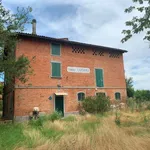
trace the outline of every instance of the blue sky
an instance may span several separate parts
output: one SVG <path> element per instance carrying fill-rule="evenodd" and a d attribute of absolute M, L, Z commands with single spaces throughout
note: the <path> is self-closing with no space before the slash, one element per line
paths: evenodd
<path fill-rule="evenodd" d="M 122 30 L 126 28 L 124 23 L 127 20 L 131 19 L 133 15 L 138 15 L 137 12 L 130 14 L 125 14 L 124 9 L 132 5 L 132 0 L 108 0 L 110 1 L 102 0 L 45 0 L 47 1 L 39 0 L 28 0 L 24 1 L 12 0 L 3 0 L 3 5 L 14 13 L 17 6 L 21 7 L 25 7 L 30 6 L 33 8 L 32 16 L 37 20 L 37 34 L 60 38 L 63 37 L 67 37 L 71 40 L 101 45 L 114 47 L 117 48 L 127 49 L 128 53 L 124 55 L 125 68 L 125 72 L 127 77 L 133 77 L 134 81 L 134 87 L 137 89 L 150 89 L 150 84 L 147 83 L 150 77 L 150 46 L 148 42 L 142 40 L 144 35 L 143 33 L 133 36 L 133 38 L 123 45 L 120 41 L 123 36 L 121 33 Z M 31 33 L 31 26 L 27 26 L 27 32 Z"/>

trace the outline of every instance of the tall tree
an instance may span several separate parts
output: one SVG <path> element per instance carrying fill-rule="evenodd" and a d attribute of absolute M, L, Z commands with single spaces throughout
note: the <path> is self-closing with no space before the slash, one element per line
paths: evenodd
<path fill-rule="evenodd" d="M 150 41 L 150 0 L 132 0 L 133 2 L 133 6 L 128 7 L 130 8 L 125 9 L 125 13 L 130 13 L 134 11 L 137 12 L 135 11 L 139 12 L 139 15 L 138 16 L 134 16 L 132 19 L 132 20 L 127 21 L 126 24 L 126 26 L 130 29 L 124 30 L 121 32 L 126 35 L 125 36 L 121 41 L 123 43 L 130 39 L 133 35 L 133 34 L 137 34 L 143 31 L 145 31 L 145 35 L 143 39 L 146 40 Z"/>
<path fill-rule="evenodd" d="M 10 84 L 15 78 L 20 80 L 20 81 L 24 82 L 27 80 L 26 75 L 27 74 L 30 72 L 30 62 L 28 58 L 24 56 L 23 55 L 16 59 L 14 54 L 15 50 L 16 44 L 18 40 L 17 36 L 17 32 L 23 32 L 24 30 L 24 25 L 28 23 L 30 23 L 30 19 L 29 15 L 32 10 L 31 7 L 25 8 L 17 8 L 17 12 L 16 14 L 12 14 L 9 10 L 6 10 L 2 4 L 1 0 L 0 2 L 0 73 L 1 77 L 5 76 L 5 82 L 6 82 Z"/>
<path fill-rule="evenodd" d="M 126 77 L 126 81 L 127 95 L 129 97 L 133 97 L 134 95 L 133 81 L 133 78 L 131 77 L 127 78 Z"/>

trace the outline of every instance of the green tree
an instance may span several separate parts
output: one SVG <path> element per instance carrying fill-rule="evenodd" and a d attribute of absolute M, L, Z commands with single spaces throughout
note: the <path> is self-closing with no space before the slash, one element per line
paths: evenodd
<path fill-rule="evenodd" d="M 10 84 L 15 78 L 20 80 L 20 81 L 24 82 L 27 80 L 26 75 L 31 72 L 30 61 L 28 58 L 23 55 L 16 59 L 15 56 L 15 51 L 16 43 L 18 42 L 17 33 L 18 32 L 23 32 L 24 30 L 24 25 L 28 23 L 30 23 L 30 19 L 29 15 L 32 10 L 30 7 L 26 8 L 17 8 L 17 12 L 16 14 L 12 14 L 9 10 L 6 10 L 2 4 L 1 0 L 0 3 L 0 76 L 5 76 L 5 79 L 6 83 Z"/>
<path fill-rule="evenodd" d="M 137 102 L 150 101 L 150 90 L 139 90 L 135 91 L 135 97 Z"/>
<path fill-rule="evenodd" d="M 133 81 L 133 78 L 131 76 L 130 78 L 126 78 L 126 82 L 127 94 L 128 97 L 133 97 L 134 95 Z"/>
<path fill-rule="evenodd" d="M 123 30 L 122 33 L 126 35 L 125 36 L 121 41 L 123 43 L 130 39 L 133 35 L 133 34 L 137 34 L 143 31 L 145 31 L 144 41 L 145 40 L 146 40 L 150 41 L 150 0 L 132 0 L 134 4 L 135 5 L 128 7 L 130 8 L 125 9 L 125 13 L 130 13 L 134 11 L 136 12 L 136 10 L 139 14 L 138 16 L 134 16 L 132 19 L 132 20 L 127 21 L 126 24 L 126 25 L 128 28 L 127 30 Z"/>

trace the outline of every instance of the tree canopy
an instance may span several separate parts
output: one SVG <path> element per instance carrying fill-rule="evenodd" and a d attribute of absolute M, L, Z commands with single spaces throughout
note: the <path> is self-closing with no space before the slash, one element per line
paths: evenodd
<path fill-rule="evenodd" d="M 139 14 L 138 16 L 134 16 L 131 20 L 127 21 L 126 20 L 126 25 L 128 28 L 127 30 L 123 30 L 122 33 L 126 36 L 120 41 L 123 43 L 129 40 L 133 35 L 133 34 L 137 34 L 143 31 L 145 31 L 145 35 L 144 35 L 143 39 L 146 40 L 150 41 L 150 0 L 132 0 L 133 2 L 133 6 L 128 7 L 130 8 L 125 9 L 125 13 L 132 13 L 134 11 L 138 14 Z"/>
<path fill-rule="evenodd" d="M 18 79 L 23 82 L 27 81 L 26 74 L 31 72 L 30 65 L 30 60 L 26 57 L 23 55 L 16 59 L 14 51 L 15 53 L 16 44 L 18 40 L 17 36 L 17 32 L 23 32 L 25 28 L 25 24 L 27 24 L 31 22 L 30 12 L 32 11 L 31 7 L 23 8 L 17 8 L 17 12 L 16 14 L 12 14 L 10 10 L 8 10 L 3 6 L 1 0 L 0 3 L 0 75 L 1 77 L 5 76 L 5 82 L 10 83 L 15 79 Z"/>
<path fill-rule="evenodd" d="M 129 97 L 133 97 L 134 95 L 133 81 L 133 78 L 131 77 L 127 78 L 126 77 L 126 81 L 127 95 Z"/>

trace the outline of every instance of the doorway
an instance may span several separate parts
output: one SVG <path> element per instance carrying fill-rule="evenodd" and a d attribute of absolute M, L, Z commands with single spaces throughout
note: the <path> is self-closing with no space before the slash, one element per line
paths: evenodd
<path fill-rule="evenodd" d="M 63 117 L 64 115 L 64 97 L 61 95 L 57 96 L 59 95 L 55 95 L 55 111 L 61 112 L 62 114 Z"/>

